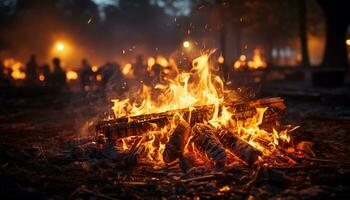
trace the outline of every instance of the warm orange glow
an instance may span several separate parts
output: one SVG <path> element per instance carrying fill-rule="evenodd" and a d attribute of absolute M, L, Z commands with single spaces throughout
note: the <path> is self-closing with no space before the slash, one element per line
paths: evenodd
<path fill-rule="evenodd" d="M 188 41 L 184 41 L 183 44 L 184 49 L 185 48 L 189 48 L 190 46 L 190 42 Z"/>
<path fill-rule="evenodd" d="M 222 187 L 218 190 L 221 192 L 225 192 L 230 191 L 231 187 L 230 189 L 230 186 L 227 185 Z"/>
<path fill-rule="evenodd" d="M 56 44 L 56 47 L 57 51 L 64 51 L 65 47 L 63 43 L 60 42 Z"/>
<path fill-rule="evenodd" d="M 180 71 L 174 63 L 170 74 L 175 74 L 174 77 L 169 76 L 163 82 L 156 85 L 157 93 L 155 94 L 154 88 L 144 85 L 139 93 L 131 93 L 128 98 L 122 100 L 118 99 L 112 99 L 113 105 L 112 109 L 116 118 L 136 116 L 145 114 L 160 113 L 165 112 L 170 110 L 185 109 L 193 110 L 195 106 L 212 106 L 213 110 L 212 118 L 204 122 L 216 129 L 225 128 L 229 129 L 239 137 L 250 144 L 256 149 L 262 152 L 263 156 L 268 156 L 272 157 L 278 154 L 276 148 L 278 140 L 289 141 L 289 131 L 285 130 L 279 131 L 275 130 L 271 131 L 267 131 L 260 128 L 266 108 L 256 108 L 256 115 L 243 121 L 237 120 L 231 117 L 236 111 L 224 106 L 223 103 L 228 102 L 237 102 L 239 98 L 234 91 L 230 90 L 224 88 L 224 84 L 220 77 L 214 74 L 212 70 L 214 67 L 209 64 L 210 55 L 214 52 L 210 51 L 193 60 L 192 65 L 192 69 L 188 71 Z M 148 132 L 141 145 L 143 149 L 147 154 L 146 159 L 159 164 L 164 163 L 163 158 L 163 153 L 165 146 L 172 132 L 176 128 L 177 119 L 182 115 L 179 113 L 175 113 L 170 123 L 163 128 L 159 128 L 154 124 L 154 130 Z M 121 139 L 122 149 L 129 150 L 133 143 L 134 137 L 129 137 Z M 197 159 L 197 154 L 193 144 L 187 142 L 185 151 L 189 153 L 194 153 Z M 132 70 L 132 65 L 129 63 L 122 68 L 123 74 L 128 75 Z M 241 61 L 245 61 L 246 57 L 241 56 Z M 226 187 L 221 190 L 226 191 L 231 188 Z M 224 95 L 229 93 L 233 95 L 230 96 Z"/>
<path fill-rule="evenodd" d="M 245 68 L 255 70 L 255 69 L 266 68 L 267 66 L 267 64 L 262 56 L 261 50 L 257 48 L 255 50 L 254 48 L 252 60 L 248 60 L 247 62 L 247 58 L 245 55 L 241 55 L 239 59 L 240 60 L 235 61 L 233 66 L 235 70 L 239 69 L 243 69 Z"/>
<path fill-rule="evenodd" d="M 134 72 L 133 67 L 131 63 L 127 63 L 122 69 L 122 73 L 127 77 L 132 77 Z"/>
<path fill-rule="evenodd" d="M 39 76 L 39 80 L 41 81 L 45 81 L 45 77 L 44 74 L 40 73 Z"/>
<path fill-rule="evenodd" d="M 350 39 L 347 39 L 346 42 L 347 45 L 350 46 Z"/>
<path fill-rule="evenodd" d="M 246 56 L 245 55 L 241 55 L 240 57 L 240 61 L 245 61 L 246 60 Z"/>
<path fill-rule="evenodd" d="M 73 44 L 64 39 L 61 38 L 61 39 L 54 41 L 51 48 L 49 55 L 50 58 L 58 57 L 59 58 L 62 60 L 62 65 L 64 61 L 65 62 L 72 60 L 73 58 L 76 59 L 76 53 L 78 52 L 74 51 L 74 49 Z"/>
<path fill-rule="evenodd" d="M 151 71 L 153 66 L 156 62 L 157 61 L 153 58 L 155 57 L 149 57 L 147 61 L 147 71 Z"/>
<path fill-rule="evenodd" d="M 12 78 L 16 80 L 21 80 L 26 78 L 26 74 L 23 72 L 19 70 L 19 67 L 18 69 L 15 65 L 13 69 L 17 69 L 12 71 L 14 72 L 11 73 Z"/>
<path fill-rule="evenodd" d="M 218 59 L 218 63 L 223 64 L 224 62 L 224 58 L 221 54 Z"/>
<path fill-rule="evenodd" d="M 103 78 L 101 74 L 98 74 L 96 77 L 97 82 L 98 81 L 102 81 Z"/>
<path fill-rule="evenodd" d="M 77 80 L 78 78 L 78 73 L 76 71 L 70 70 L 66 72 L 66 77 L 68 81 Z"/>
<path fill-rule="evenodd" d="M 168 67 L 169 66 L 169 62 L 168 61 L 165 57 L 161 56 L 157 56 L 156 61 L 156 63 L 162 66 L 163 67 Z"/>
<path fill-rule="evenodd" d="M 93 72 L 97 72 L 98 70 L 98 69 L 97 65 L 93 65 L 91 68 L 91 69 Z"/>
<path fill-rule="evenodd" d="M 267 65 L 261 54 L 261 52 L 258 48 L 254 49 L 253 54 L 253 59 L 250 61 L 248 61 L 248 66 L 250 69 L 254 69 L 265 68 L 267 67 Z"/>
<path fill-rule="evenodd" d="M 239 59 L 240 60 L 235 61 L 234 65 L 234 69 L 238 69 L 246 65 L 246 56 L 245 55 L 241 55 Z"/>
<path fill-rule="evenodd" d="M 26 78 L 26 75 L 24 71 L 23 72 L 24 64 L 12 58 L 8 58 L 4 60 L 4 67 L 9 69 L 13 72 L 11 72 L 11 77 L 15 80 L 21 80 Z"/>

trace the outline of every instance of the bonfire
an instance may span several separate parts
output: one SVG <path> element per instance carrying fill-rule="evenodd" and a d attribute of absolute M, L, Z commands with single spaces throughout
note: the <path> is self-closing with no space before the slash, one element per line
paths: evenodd
<path fill-rule="evenodd" d="M 129 155 L 126 159 L 132 158 L 134 165 L 138 162 L 146 162 L 156 166 L 166 165 L 173 162 L 180 161 L 182 169 L 186 171 L 195 166 L 201 166 L 218 169 L 234 165 L 293 165 L 297 156 L 303 152 L 295 148 L 296 143 L 293 137 L 293 132 L 297 127 L 280 125 L 280 119 L 286 107 L 283 100 L 278 97 L 253 100 L 243 99 L 233 90 L 225 88 L 223 80 L 217 74 L 216 67 L 212 65 L 210 61 L 211 51 L 200 56 L 192 61 L 192 69 L 188 71 L 182 71 L 172 62 L 172 73 L 167 73 L 162 82 L 152 87 L 144 85 L 140 93 L 136 93 L 125 99 L 112 99 L 113 104 L 113 115 L 99 121 L 96 126 L 96 137 L 102 146 L 107 146 Z"/>

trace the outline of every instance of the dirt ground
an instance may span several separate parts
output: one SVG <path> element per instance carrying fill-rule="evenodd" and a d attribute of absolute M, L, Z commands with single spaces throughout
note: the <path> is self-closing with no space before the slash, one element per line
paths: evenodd
<path fill-rule="evenodd" d="M 285 97 L 288 112 L 284 115 L 283 121 L 287 124 L 300 125 L 299 131 L 312 135 L 313 149 L 318 159 L 303 161 L 295 166 L 275 168 L 256 167 L 252 169 L 247 167 L 231 168 L 221 172 L 211 172 L 199 173 L 195 176 L 190 176 L 182 173 L 178 168 L 168 169 L 151 170 L 149 166 L 143 166 L 136 169 L 125 169 L 116 162 L 111 163 L 96 159 L 93 162 L 69 157 L 61 148 L 62 143 L 80 134 L 86 134 L 90 131 L 84 128 L 87 122 L 93 120 L 105 105 L 100 102 L 93 101 L 94 96 L 87 97 L 81 94 L 73 93 L 62 95 L 50 95 L 44 94 L 34 97 L 12 93 L 1 95 L 0 122 L 0 193 L 1 199 L 27 199 L 31 198 L 42 199 L 123 199 L 127 198 L 138 199 L 147 198 L 151 199 L 164 197 L 172 199 L 181 198 L 214 198 L 263 199 L 348 199 L 350 195 L 350 154 L 350 105 L 341 100 L 322 98 L 315 99 Z"/>

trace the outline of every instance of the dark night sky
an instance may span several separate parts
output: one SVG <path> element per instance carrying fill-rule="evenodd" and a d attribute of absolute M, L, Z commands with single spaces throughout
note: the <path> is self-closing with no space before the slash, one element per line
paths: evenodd
<path fill-rule="evenodd" d="M 0 0 L 1 21 L 4 25 L 0 27 L 0 58 L 12 56 L 24 62 L 33 52 L 37 55 L 40 63 L 49 62 L 53 56 L 60 56 L 64 64 L 72 68 L 77 68 L 82 58 L 88 58 L 92 64 L 102 64 L 107 61 L 126 62 L 140 54 L 147 56 L 161 54 L 168 56 L 181 51 L 182 41 L 189 40 L 196 44 L 198 49 L 220 48 L 220 29 L 225 22 L 227 26 L 227 36 L 226 40 L 227 60 L 233 62 L 237 46 L 237 30 L 241 29 L 240 35 L 242 53 L 249 55 L 255 47 L 261 47 L 266 48 L 272 40 L 275 54 L 280 51 L 281 55 L 291 55 L 296 58 L 299 53 L 299 47 L 297 13 L 294 1 L 270 1 L 274 4 L 258 3 L 261 1 L 231 1 L 233 2 L 242 2 L 232 10 L 228 10 L 228 15 L 220 20 L 220 12 L 216 12 L 214 1 L 177 0 L 176 1 L 156 0 L 51 0 L 45 1 L 35 0 Z M 312 63 L 319 63 L 323 53 L 324 45 L 324 27 L 322 13 L 315 0 L 308 1 L 309 42 L 310 59 Z M 54 49 L 58 42 L 65 43 L 67 53 L 58 55 Z"/>

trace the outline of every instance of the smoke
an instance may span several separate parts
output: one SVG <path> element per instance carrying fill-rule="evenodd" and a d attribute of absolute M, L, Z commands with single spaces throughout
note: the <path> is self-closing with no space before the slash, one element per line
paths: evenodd
<path fill-rule="evenodd" d="M 179 30 L 174 23 L 172 23 L 173 18 L 165 13 L 163 9 L 156 6 L 146 5 L 144 9 L 136 9 L 132 7 L 119 8 L 114 5 L 106 4 L 99 4 L 99 6 L 89 1 L 83 1 L 82 6 L 79 2 L 70 4 L 63 0 L 52 3 L 44 3 L 35 1 L 18 1 L 16 11 L 11 15 L 10 20 L 6 22 L 6 28 L 0 28 L 0 43 L 5 43 L 4 47 L 0 52 L 0 58 L 13 57 L 24 62 L 28 59 L 31 54 L 36 54 L 40 64 L 47 63 L 51 63 L 51 59 L 56 56 L 61 58 L 66 69 L 77 69 L 80 65 L 81 59 L 86 58 L 93 64 L 103 64 L 108 61 L 122 63 L 135 57 L 140 54 L 145 55 L 158 55 L 160 50 L 162 54 L 169 54 L 180 40 Z M 66 43 L 70 46 L 71 52 L 64 54 L 54 54 L 54 46 L 57 41 L 62 41 Z M 104 18 L 99 18 L 103 9 Z"/>

